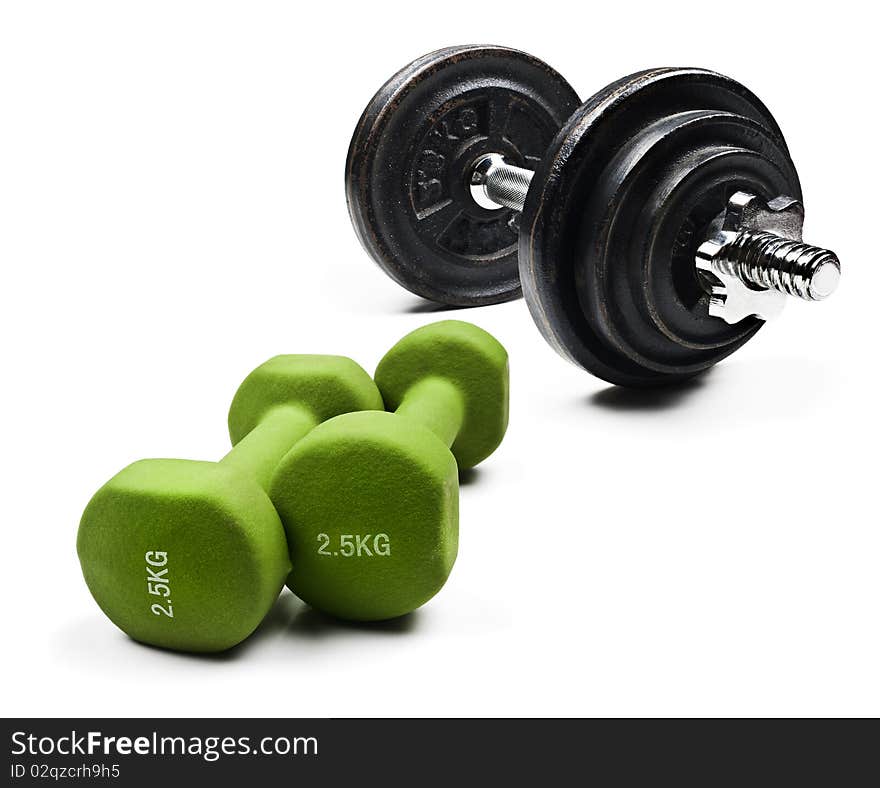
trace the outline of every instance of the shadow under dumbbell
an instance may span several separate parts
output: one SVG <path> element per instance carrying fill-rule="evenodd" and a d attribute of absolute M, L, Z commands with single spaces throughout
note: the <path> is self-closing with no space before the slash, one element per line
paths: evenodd
<path fill-rule="evenodd" d="M 344 633 L 358 632 L 393 635 L 411 633 L 417 628 L 419 620 L 418 611 L 396 618 L 383 621 L 367 622 L 346 621 L 332 617 L 310 607 L 303 605 L 288 626 L 288 634 L 291 636 L 310 639 L 320 639 Z"/>
<path fill-rule="evenodd" d="M 680 406 L 693 394 L 705 385 L 710 370 L 694 378 L 678 383 L 656 388 L 636 389 L 614 386 L 603 389 L 588 396 L 587 404 L 614 411 L 659 411 L 671 409 Z"/>
<path fill-rule="evenodd" d="M 468 486 L 477 483 L 484 472 L 478 468 L 469 468 L 459 471 L 459 484 L 461 487 Z"/>
<path fill-rule="evenodd" d="M 263 641 L 282 636 L 316 640 L 340 634 L 362 632 L 383 635 L 405 634 L 415 630 L 418 624 L 418 611 L 391 620 L 371 622 L 357 622 L 338 619 L 311 608 L 285 589 L 258 628 L 245 641 L 226 651 L 214 653 L 198 653 L 173 651 L 146 644 L 138 644 L 146 648 L 175 658 L 192 659 L 220 663 L 236 661 L 252 649 L 259 649 Z"/>
<path fill-rule="evenodd" d="M 258 648 L 261 642 L 282 633 L 290 627 L 293 618 L 303 606 L 293 595 L 284 591 L 256 630 L 242 642 L 230 649 L 219 652 L 188 652 L 171 650 L 129 639 L 129 641 L 139 646 L 173 658 L 194 659 L 202 661 L 223 663 L 236 661 L 244 656 L 253 648 Z"/>
<path fill-rule="evenodd" d="M 373 633 L 377 636 L 403 634 L 415 631 L 420 621 L 418 611 L 396 619 L 377 622 L 346 622 L 325 615 L 309 607 L 285 589 L 260 625 L 251 636 L 233 648 L 220 652 L 187 652 L 168 649 L 136 641 L 119 631 L 108 633 L 106 623 L 94 617 L 70 627 L 57 646 L 67 659 L 78 658 L 91 668 L 110 673 L 137 669 L 142 664 L 134 653 L 131 658 L 119 659 L 116 649 L 96 648 L 95 643 L 104 637 L 117 638 L 120 643 L 160 659 L 191 661 L 221 665 L 235 662 L 263 649 L 270 640 L 294 638 L 315 641 L 334 636 L 347 634 L 351 637 L 357 637 L 358 633 Z"/>
<path fill-rule="evenodd" d="M 414 302 L 411 301 L 409 305 L 402 310 L 404 313 L 415 314 L 426 314 L 461 310 L 475 307 L 449 305 L 435 302 L 417 297 Z"/>

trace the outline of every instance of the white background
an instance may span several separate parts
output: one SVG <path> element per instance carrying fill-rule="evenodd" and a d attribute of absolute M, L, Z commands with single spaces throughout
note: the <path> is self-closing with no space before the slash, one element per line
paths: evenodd
<path fill-rule="evenodd" d="M 875 715 L 880 713 L 880 541 L 877 513 L 877 289 L 876 28 L 864 3 L 809 4 L 680 2 L 591 4 L 435 2 L 364 3 L 154 2 L 7 2 L 0 12 L 0 261 L 2 265 L 2 466 L 3 712 L 13 715 Z M 612 388 L 559 359 L 540 336 L 522 302 L 452 313 L 496 333 L 511 354 L 511 425 L 505 442 L 461 491 L 461 553 L 442 594 L 404 622 L 375 626 L 341 625 L 307 610 L 287 591 L 258 635 L 231 653 L 209 659 L 137 646 L 104 619 L 82 581 L 74 547 L 78 519 L 91 494 L 122 466 L 139 457 L 219 458 L 227 449 L 226 409 L 240 378 L 276 352 L 321 352 L 349 354 L 370 370 L 399 335 L 442 315 L 394 284 L 364 255 L 349 225 L 341 179 L 349 137 L 364 105 L 390 73 L 430 49 L 477 39 L 525 49 L 554 65 L 584 97 L 627 72 L 658 65 L 699 65 L 730 74 L 752 88 L 770 107 L 785 132 L 804 185 L 808 240 L 834 247 L 844 263 L 839 293 L 823 304 L 790 303 L 781 319 L 710 374 L 686 389 L 647 397 Z"/>

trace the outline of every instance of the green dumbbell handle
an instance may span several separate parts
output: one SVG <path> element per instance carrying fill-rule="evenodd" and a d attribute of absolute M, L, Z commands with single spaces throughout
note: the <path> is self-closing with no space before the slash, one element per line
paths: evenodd
<path fill-rule="evenodd" d="M 414 384 L 408 389 L 396 411 L 397 414 L 413 420 L 428 428 L 442 440 L 450 448 L 461 429 L 464 417 L 464 404 L 462 395 L 458 388 L 445 378 L 437 377 L 427 377 Z"/>
<path fill-rule="evenodd" d="M 218 463 L 233 468 L 254 478 L 263 490 L 267 490 L 274 471 L 286 453 L 301 439 L 318 424 L 318 420 L 308 408 L 295 405 L 284 405 L 273 408 L 263 417 L 258 425 L 249 433 Z"/>

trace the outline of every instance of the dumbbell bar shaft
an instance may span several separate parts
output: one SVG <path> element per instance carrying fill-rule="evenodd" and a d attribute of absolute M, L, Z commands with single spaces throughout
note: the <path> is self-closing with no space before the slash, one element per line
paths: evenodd
<path fill-rule="evenodd" d="M 489 154 L 480 158 L 474 166 L 471 181 L 471 193 L 477 203 L 488 209 L 506 207 L 518 212 L 522 212 L 527 194 L 534 172 L 530 170 L 508 164 L 500 154 Z"/>
<path fill-rule="evenodd" d="M 460 393 L 452 383 L 440 377 L 428 377 L 415 384 L 409 389 L 395 412 L 418 422 L 429 429 L 449 447 L 454 443 L 463 423 L 464 411 Z"/>
<path fill-rule="evenodd" d="M 840 267 L 838 257 L 832 252 L 823 248 L 789 240 L 770 233 L 742 233 L 726 250 L 729 268 L 742 282 L 755 288 L 772 289 L 810 301 L 825 299 L 836 288 Z M 471 193 L 477 203 L 486 208 L 508 208 L 522 212 L 534 172 L 507 163 L 501 155 L 492 153 L 481 157 L 474 165 L 471 180 Z"/>
<path fill-rule="evenodd" d="M 291 448 L 318 424 L 318 420 L 307 408 L 294 405 L 279 405 L 267 413 L 256 427 L 242 439 L 218 464 L 233 468 L 254 478 L 263 490 L 267 490 L 273 474 L 280 461 Z"/>

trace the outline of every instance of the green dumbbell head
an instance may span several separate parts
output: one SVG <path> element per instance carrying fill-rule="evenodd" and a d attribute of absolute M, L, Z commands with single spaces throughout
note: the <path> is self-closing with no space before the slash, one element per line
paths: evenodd
<path fill-rule="evenodd" d="M 457 321 L 443 321 L 417 330 L 400 341 L 380 362 L 375 379 L 393 412 L 350 413 L 327 421 L 294 446 L 277 468 L 269 492 L 283 521 L 293 562 L 287 585 L 310 605 L 338 617 L 355 620 L 381 620 L 403 615 L 426 603 L 444 584 L 455 560 L 458 543 L 458 467 L 471 467 L 496 449 L 505 432 L 508 415 L 508 355 L 493 337 L 475 326 Z"/>
<path fill-rule="evenodd" d="M 241 385 L 230 408 L 229 427 L 235 448 L 219 463 L 167 459 L 139 460 L 116 475 L 95 494 L 83 514 L 76 543 L 86 583 L 101 608 L 116 625 L 136 640 L 163 647 L 189 651 L 218 651 L 236 645 L 251 633 L 269 611 L 291 567 L 283 526 L 265 491 L 275 467 L 287 451 L 322 420 L 348 411 L 383 407 L 380 394 L 366 372 L 350 359 L 332 356 L 277 356 L 253 371 Z"/>
<path fill-rule="evenodd" d="M 471 468 L 489 456 L 501 443 L 508 424 L 509 382 L 508 359 L 505 349 L 492 335 L 472 324 L 463 321 L 447 320 L 425 326 L 412 332 L 399 341 L 380 361 L 375 374 L 375 381 L 384 398 L 386 408 L 421 422 L 430 428 L 451 448 L 460 469 Z"/>

